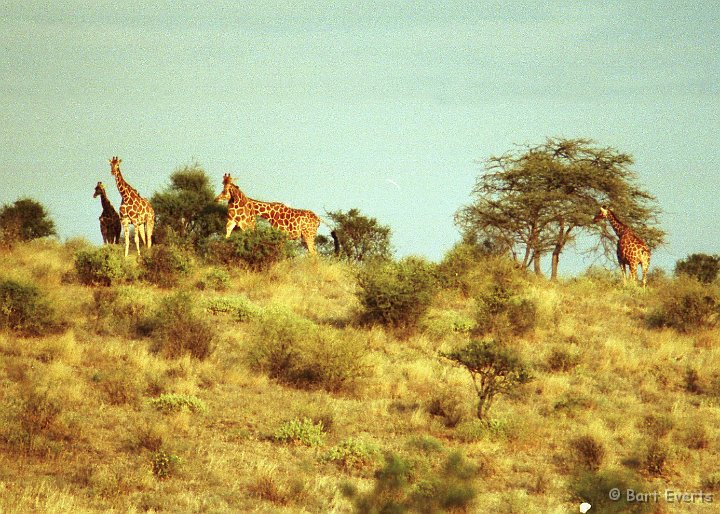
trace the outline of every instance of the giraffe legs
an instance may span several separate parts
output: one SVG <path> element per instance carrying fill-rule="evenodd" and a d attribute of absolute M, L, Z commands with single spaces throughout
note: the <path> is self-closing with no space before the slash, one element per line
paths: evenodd
<path fill-rule="evenodd" d="M 123 226 L 124 233 L 125 237 L 125 257 L 127 257 L 129 253 L 129 246 L 130 242 L 129 233 L 129 224 L 130 226 L 129 220 L 123 220 L 122 226 Z"/>
<path fill-rule="evenodd" d="M 146 221 L 145 227 L 146 235 L 146 241 L 147 247 L 149 250 L 152 246 L 152 236 L 154 228 L 154 220 L 152 216 Z"/>
<path fill-rule="evenodd" d="M 310 255 L 316 255 L 316 251 L 314 241 L 314 237 L 310 234 L 303 234 L 303 238 L 307 248 Z"/>
<path fill-rule="evenodd" d="M 226 224 L 226 233 L 225 238 L 228 239 L 236 225 L 236 222 L 231 220 L 227 220 L 229 221 Z"/>
<path fill-rule="evenodd" d="M 136 225 L 135 227 L 135 231 L 134 238 L 136 249 L 139 256 L 140 254 L 140 237 L 142 236 L 143 243 L 145 240 L 145 229 L 144 225 Z"/>

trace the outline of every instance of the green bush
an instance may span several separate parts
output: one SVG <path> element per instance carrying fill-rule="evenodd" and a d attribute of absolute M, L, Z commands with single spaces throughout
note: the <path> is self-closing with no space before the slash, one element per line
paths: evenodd
<path fill-rule="evenodd" d="M 138 276 L 138 270 L 131 259 L 125 259 L 121 246 L 116 245 L 106 245 L 99 247 L 82 248 L 76 252 L 74 262 L 75 269 L 80 283 L 87 285 L 96 285 L 107 286 L 134 281 Z"/>
<path fill-rule="evenodd" d="M 676 279 L 667 285 L 657 290 L 656 306 L 649 319 L 651 326 L 664 326 L 673 328 L 681 332 L 692 332 L 698 330 L 712 328 L 717 325 L 720 312 L 720 295 L 716 286 L 703 284 L 695 280 L 684 276 Z"/>
<path fill-rule="evenodd" d="M 704 284 L 710 284 L 715 280 L 720 272 L 720 256 L 717 255 L 713 256 L 705 254 L 690 254 L 687 258 L 677 261 L 674 272 L 676 276 L 680 276 L 685 275 L 695 279 Z"/>
<path fill-rule="evenodd" d="M 427 311 L 437 291 L 437 284 L 432 265 L 419 258 L 409 257 L 396 262 L 377 262 L 363 267 L 358 274 L 359 289 L 357 294 L 363 308 L 362 320 L 367 323 L 377 323 L 397 328 L 411 329 L 415 327 L 418 321 Z"/>
<path fill-rule="evenodd" d="M 258 318 L 254 328 L 247 358 L 251 367 L 258 371 L 266 373 L 272 378 L 286 384 L 301 388 L 314 388 L 319 387 L 332 392 L 353 387 L 358 379 L 367 372 L 364 362 L 365 349 L 362 341 L 358 338 L 350 337 L 332 328 L 318 326 L 311 321 L 296 316 L 286 311 L 278 309 L 271 309 Z"/>
<path fill-rule="evenodd" d="M 244 322 L 260 315 L 261 311 L 258 307 L 251 303 L 249 299 L 242 295 L 235 295 L 231 296 L 221 296 L 208 298 L 204 303 L 204 306 L 207 311 L 215 315 L 222 314 L 228 314 L 233 317 L 236 321 Z"/>
<path fill-rule="evenodd" d="M 301 420 L 297 419 L 290 420 L 284 423 L 277 429 L 273 437 L 277 442 L 288 443 L 313 447 L 323 445 L 325 435 L 324 428 L 321 422 L 315 424 L 308 417 Z"/>
<path fill-rule="evenodd" d="M 475 332 L 480 335 L 495 332 L 501 335 L 508 333 L 515 335 L 524 335 L 535 328 L 537 317 L 537 305 L 534 300 L 522 297 L 520 293 L 512 288 L 502 284 L 496 284 L 491 290 L 480 294 L 476 298 L 477 307 Z"/>
<path fill-rule="evenodd" d="M 329 450 L 323 459 L 334 463 L 348 470 L 359 469 L 373 464 L 379 456 L 379 450 L 377 446 L 362 440 L 352 438 L 348 438 Z"/>
<path fill-rule="evenodd" d="M 215 237 L 207 238 L 203 244 L 202 252 L 206 260 L 211 264 L 242 267 L 256 272 L 266 270 L 278 262 L 291 257 L 295 255 L 295 247 L 284 232 L 266 224 L 258 224 L 254 230 L 243 231 L 236 228 L 229 239 L 222 239 Z"/>
<path fill-rule="evenodd" d="M 180 247 L 173 245 L 156 245 L 151 248 L 142 254 L 139 259 L 142 278 L 153 284 L 167 288 L 177 285 L 180 278 L 189 274 L 193 267 L 192 257 L 190 253 Z"/>
<path fill-rule="evenodd" d="M 60 321 L 49 300 L 38 287 L 30 283 L 24 283 L 9 279 L 0 280 L 0 328 L 14 331 L 23 335 L 32 336 L 44 335 L 62 330 L 64 324 Z"/>
<path fill-rule="evenodd" d="M 91 307 L 91 318 L 95 332 L 101 335 L 114 335 L 131 338 L 138 338 L 146 336 L 152 332 L 155 321 L 152 312 L 155 306 L 155 301 L 153 296 L 149 294 L 147 290 L 136 286 L 120 286 L 108 288 L 96 289 L 93 293 L 93 303 Z"/>
<path fill-rule="evenodd" d="M 207 408 L 204 402 L 195 396 L 180 394 L 163 394 L 158 397 L 149 399 L 148 404 L 156 410 L 167 413 L 174 412 L 179 412 L 185 409 L 195 413 L 207 412 Z"/>
<path fill-rule="evenodd" d="M 225 291 L 230 284 L 230 276 L 228 272 L 221 268 L 213 267 L 205 272 L 197 283 L 197 288 L 201 290 L 206 290 Z"/>
<path fill-rule="evenodd" d="M 181 292 L 163 299 L 153 315 L 152 328 L 152 336 L 154 343 L 152 350 L 163 354 L 167 357 L 176 358 L 188 354 L 197 359 L 206 359 L 214 349 L 217 336 L 215 326 L 202 315 L 196 307 L 194 299 L 189 293 Z"/>

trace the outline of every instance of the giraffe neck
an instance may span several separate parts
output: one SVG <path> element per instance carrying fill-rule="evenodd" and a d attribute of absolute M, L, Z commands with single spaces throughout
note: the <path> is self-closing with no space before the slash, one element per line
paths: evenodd
<path fill-rule="evenodd" d="M 103 215 L 110 215 L 116 212 L 112 204 L 103 190 L 100 195 L 101 199 L 101 204 L 103 208 Z"/>
<path fill-rule="evenodd" d="M 244 193 L 235 184 L 231 184 L 229 190 L 230 194 L 229 207 L 239 207 L 247 203 L 248 199 Z"/>
<path fill-rule="evenodd" d="M 615 232 L 618 237 L 621 237 L 629 228 L 621 222 L 619 220 L 612 211 L 608 210 L 607 218 Z"/>

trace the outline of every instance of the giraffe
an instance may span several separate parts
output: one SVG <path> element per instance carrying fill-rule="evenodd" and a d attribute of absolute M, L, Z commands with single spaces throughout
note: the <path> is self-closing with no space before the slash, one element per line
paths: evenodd
<path fill-rule="evenodd" d="M 120 168 L 121 159 L 114 157 L 109 160 L 111 167 L 111 173 L 115 178 L 122 200 L 119 210 L 120 219 L 125 233 L 125 255 L 127 258 L 129 251 L 129 225 L 132 224 L 135 229 L 134 239 L 138 255 L 140 254 L 140 246 L 139 237 L 146 244 L 148 249 L 152 247 L 152 236 L 154 225 L 154 211 L 150 203 L 139 195 L 137 191 L 125 181 L 121 173 Z"/>
<path fill-rule="evenodd" d="M 254 228 L 256 217 L 259 216 L 269 221 L 272 226 L 286 232 L 290 239 L 302 239 L 307 247 L 310 254 L 315 256 L 315 239 L 320 222 L 320 218 L 311 211 L 291 208 L 279 202 L 264 202 L 247 197 L 233 182 L 232 177 L 228 174 L 224 174 L 223 181 L 223 191 L 216 197 L 215 202 L 228 200 L 228 213 L 226 227 L 226 238 L 229 238 L 232 231 L 237 225 L 242 231 Z"/>
<path fill-rule="evenodd" d="M 107 196 L 103 183 L 99 181 L 96 186 L 93 198 L 100 196 L 101 202 L 103 209 L 102 213 L 99 218 L 101 231 L 104 244 L 115 244 L 120 242 L 121 226 L 120 217 Z"/>
<path fill-rule="evenodd" d="M 639 237 L 626 225 L 622 223 L 610 209 L 605 206 L 601 206 L 598 213 L 592 221 L 597 222 L 603 219 L 607 219 L 611 225 L 618 237 L 617 256 L 623 275 L 623 283 L 626 284 L 626 266 L 630 267 L 630 275 L 633 282 L 637 281 L 637 267 L 640 266 L 642 270 L 642 286 L 646 287 L 648 268 L 649 268 L 651 252 L 646 243 Z"/>

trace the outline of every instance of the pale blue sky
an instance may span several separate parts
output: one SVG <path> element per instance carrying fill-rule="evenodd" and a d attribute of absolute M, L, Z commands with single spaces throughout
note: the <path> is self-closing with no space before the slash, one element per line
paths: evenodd
<path fill-rule="evenodd" d="M 52 3 L 11 0 L 0 5 L 0 204 L 30 195 L 48 206 L 63 238 L 81 235 L 99 243 L 99 203 L 91 197 L 97 180 L 113 185 L 107 158 L 120 155 L 126 179 L 146 197 L 163 188 L 174 169 L 195 159 L 203 165 L 219 192 L 223 173 L 230 172 L 248 195 L 317 211 L 357 208 L 391 227 L 398 255 L 421 254 L 437 261 L 460 237 L 452 219 L 456 209 L 470 201 L 470 191 L 481 168 L 477 161 L 510 150 L 515 143 L 541 144 L 547 136 L 588 137 L 633 155 L 642 185 L 659 199 L 669 243 L 655 252 L 653 263 L 671 269 L 675 261 L 692 252 L 720 253 L 720 203 L 716 198 L 720 153 L 720 8 L 717 2 L 620 1 L 330 2 L 226 1 L 222 2 L 56 1 Z M 561 262 L 561 274 L 576 271 L 591 263 L 567 254 Z M 115 187 L 107 188 L 116 207 L 121 203 Z"/>

